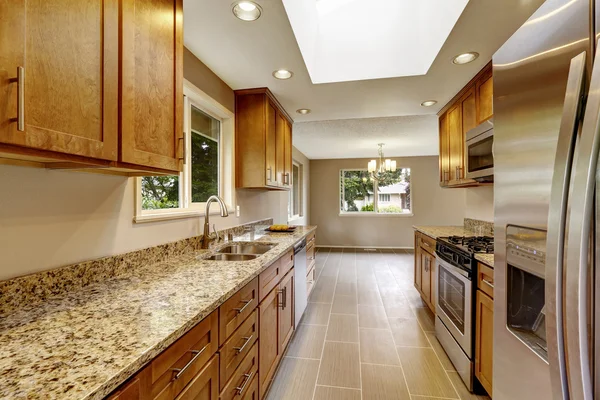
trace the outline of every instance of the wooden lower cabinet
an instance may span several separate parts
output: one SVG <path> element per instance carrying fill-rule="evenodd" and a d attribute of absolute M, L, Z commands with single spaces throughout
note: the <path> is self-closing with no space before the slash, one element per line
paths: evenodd
<path fill-rule="evenodd" d="M 255 344 L 233 374 L 232 378 L 230 380 L 225 386 L 221 393 L 220 398 L 222 400 L 230 400 L 242 398 L 251 390 L 251 383 L 258 373 L 259 358 L 258 353 L 258 346 Z"/>
<path fill-rule="evenodd" d="M 419 232 L 415 231 L 415 257 L 414 280 L 415 287 L 420 294 L 423 300 L 434 314 L 436 305 L 437 275 L 437 270 L 435 252 L 435 240 Z"/>
<path fill-rule="evenodd" d="M 278 334 L 279 340 L 279 345 L 282 353 L 287 346 L 294 332 L 294 271 L 293 267 L 282 280 L 280 284 L 280 288 L 282 299 L 282 304 L 279 310 L 280 314 L 279 321 L 279 330 Z"/>
<path fill-rule="evenodd" d="M 107 400 L 136 400 L 140 399 L 140 387 L 141 385 L 139 377 L 136 377 L 123 386 L 122 389 L 118 390 L 110 396 Z"/>
<path fill-rule="evenodd" d="M 259 383 L 261 396 L 265 393 L 275 372 L 280 359 L 278 334 L 279 330 L 279 312 L 280 296 L 278 286 L 269 293 L 259 306 Z"/>
<path fill-rule="evenodd" d="M 176 398 L 178 400 L 214 400 L 218 399 L 219 393 L 219 356 L 217 353 L 202 370 L 193 378 L 191 382 Z"/>
<path fill-rule="evenodd" d="M 493 299 L 480 290 L 477 290 L 476 299 L 476 338 L 475 361 L 475 375 L 479 381 L 491 397 L 492 396 L 493 364 Z"/>
<path fill-rule="evenodd" d="M 242 400 L 258 400 L 260 399 L 259 394 L 259 380 L 258 375 L 255 375 L 252 380 L 246 392 L 243 396 Z"/>

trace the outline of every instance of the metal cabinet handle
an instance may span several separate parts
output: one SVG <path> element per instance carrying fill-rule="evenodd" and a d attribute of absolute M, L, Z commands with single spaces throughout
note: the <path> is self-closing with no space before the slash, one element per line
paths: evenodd
<path fill-rule="evenodd" d="M 245 343 L 240 347 L 235 347 L 232 349 L 236 350 L 237 354 L 239 354 L 243 352 L 246 346 L 250 343 L 253 338 L 253 335 L 248 336 L 250 337 L 244 337 L 242 338 L 246 340 Z"/>
<path fill-rule="evenodd" d="M 244 311 L 250 304 L 255 299 L 248 299 L 250 300 L 246 300 L 240 301 L 245 304 L 243 307 L 239 308 L 234 308 L 233 310 L 237 311 L 238 315 L 244 312 Z"/>
<path fill-rule="evenodd" d="M 245 389 L 247 385 L 250 381 L 254 373 L 253 372 L 251 373 L 242 375 L 246 378 L 245 379 L 241 386 L 234 388 L 238 391 L 238 395 L 241 395 Z"/>
<path fill-rule="evenodd" d="M 494 288 L 494 284 L 485 279 L 482 279 L 482 282 L 486 284 L 493 289 Z"/>
<path fill-rule="evenodd" d="M 25 71 L 24 67 L 20 66 L 17 69 L 17 130 L 22 132 L 25 131 Z"/>
<path fill-rule="evenodd" d="M 278 295 L 282 295 L 282 296 L 279 302 L 278 307 L 282 308 L 282 310 L 285 309 L 284 298 L 285 300 L 284 290 L 282 289 L 280 290 L 278 290 Z"/>
<path fill-rule="evenodd" d="M 173 371 L 177 372 L 177 373 L 173 378 L 172 380 L 176 380 L 180 378 L 183 373 L 197 360 L 210 344 L 206 344 L 201 350 L 194 350 L 190 351 L 194 356 L 184 367 L 180 369 L 174 368 L 170 369 Z"/>
<path fill-rule="evenodd" d="M 268 167 L 267 169 L 268 173 L 268 177 L 267 179 L 269 182 L 272 181 L 272 167 Z"/>

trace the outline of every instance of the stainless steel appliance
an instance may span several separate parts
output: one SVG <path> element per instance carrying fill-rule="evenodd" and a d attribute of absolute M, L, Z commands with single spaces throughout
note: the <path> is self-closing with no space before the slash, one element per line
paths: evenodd
<path fill-rule="evenodd" d="M 600 58 L 596 54 L 600 6 L 596 0 L 547 0 L 531 17 L 493 56 L 494 96 L 494 191 L 495 255 L 493 400 L 545 399 L 600 400 L 599 332 L 600 288 L 597 273 L 597 250 L 600 245 L 595 227 L 600 223 L 598 209 L 599 189 L 598 150 L 600 146 Z"/>
<path fill-rule="evenodd" d="M 454 236 L 438 238 L 436 242 L 437 284 L 435 332 L 438 339 L 467 387 L 472 391 L 474 387 L 474 371 L 473 367 L 474 351 L 474 318 L 474 295 L 476 288 L 474 278 L 477 264 L 474 257 L 475 253 L 493 253 L 493 237 L 460 237 Z"/>
<path fill-rule="evenodd" d="M 492 182 L 494 174 L 493 141 L 493 136 L 494 132 L 493 125 L 493 119 L 484 122 L 467 132 L 466 138 L 467 166 L 467 172 L 466 177 L 470 179 L 474 179 L 478 181 Z"/>
<path fill-rule="evenodd" d="M 294 245 L 294 275 L 295 283 L 294 287 L 295 315 L 295 327 L 297 327 L 307 306 L 308 300 L 307 288 L 306 283 L 307 267 L 306 240 L 303 239 Z"/>

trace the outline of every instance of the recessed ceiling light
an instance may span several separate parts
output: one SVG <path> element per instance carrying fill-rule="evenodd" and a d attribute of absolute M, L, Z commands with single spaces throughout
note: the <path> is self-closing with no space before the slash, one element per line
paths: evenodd
<path fill-rule="evenodd" d="M 479 53 L 475 52 L 468 52 L 466 53 L 460 54 L 454 57 L 452 61 L 455 64 L 460 65 L 469 63 L 473 61 L 479 57 Z"/>
<path fill-rule="evenodd" d="M 255 21 L 261 16 L 262 10 L 260 6 L 252 1 L 245 0 L 233 3 L 232 11 L 235 16 L 241 20 L 246 21 Z"/>
<path fill-rule="evenodd" d="M 302 108 L 304 109 L 299 109 L 295 111 L 299 114 L 301 114 L 305 115 L 310 113 L 311 111 L 312 110 L 308 109 Z"/>
<path fill-rule="evenodd" d="M 274 71 L 272 75 L 277 79 L 283 80 L 290 79 L 293 75 L 294 74 L 290 71 L 285 69 L 281 69 Z"/>
<path fill-rule="evenodd" d="M 425 107 L 429 107 L 434 105 L 438 103 L 437 102 L 436 100 L 428 100 L 421 103 L 421 106 Z"/>

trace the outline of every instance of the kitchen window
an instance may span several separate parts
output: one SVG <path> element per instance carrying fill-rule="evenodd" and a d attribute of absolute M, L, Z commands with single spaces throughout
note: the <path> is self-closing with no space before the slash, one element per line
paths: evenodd
<path fill-rule="evenodd" d="M 303 214 L 302 211 L 302 205 L 303 189 L 302 185 L 303 179 L 303 166 L 297 162 L 293 160 L 292 169 L 292 187 L 289 193 L 288 208 L 288 214 L 289 220 L 299 219 Z"/>
<path fill-rule="evenodd" d="M 225 201 L 229 208 L 233 209 L 233 114 L 187 81 L 184 86 L 184 129 L 185 161 L 183 170 L 179 175 L 169 176 L 150 176 L 136 179 L 136 222 L 204 216 L 206 202 L 211 195 L 220 195 Z"/>
<path fill-rule="evenodd" d="M 410 168 L 399 168 L 395 171 L 387 173 L 385 177 L 377 181 L 373 180 L 366 169 L 346 170 L 340 170 L 340 215 L 354 215 L 401 216 L 412 215 L 411 194 L 411 179 Z"/>

